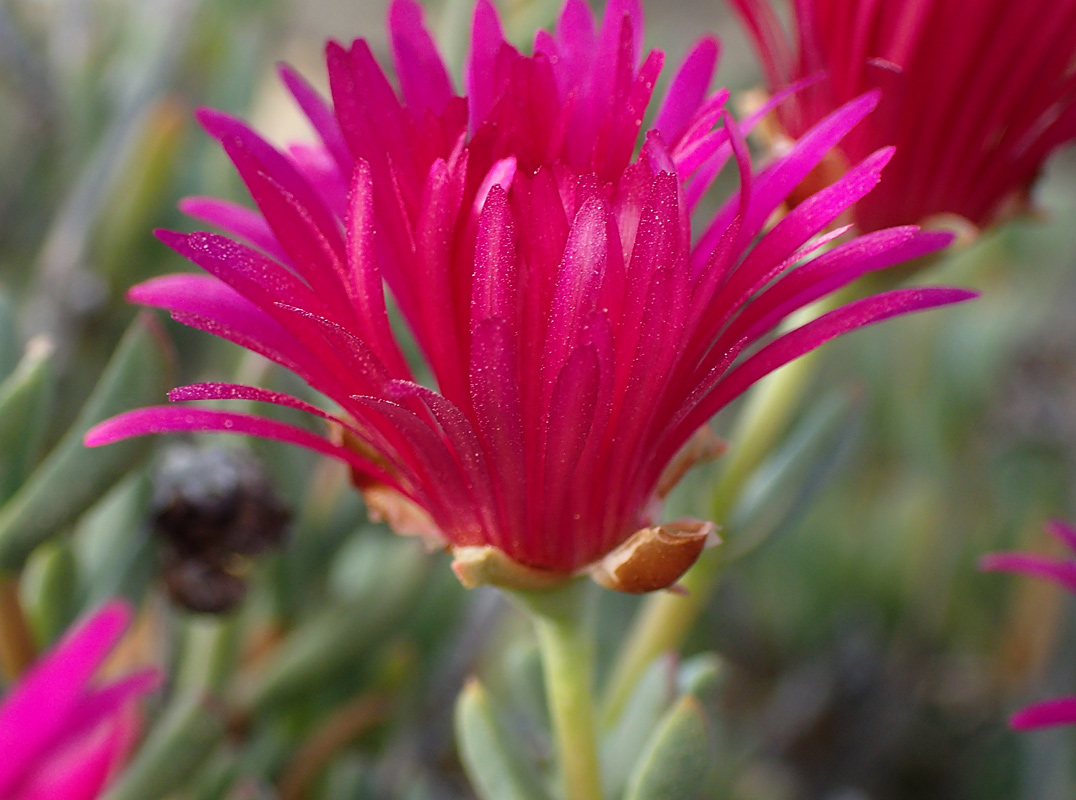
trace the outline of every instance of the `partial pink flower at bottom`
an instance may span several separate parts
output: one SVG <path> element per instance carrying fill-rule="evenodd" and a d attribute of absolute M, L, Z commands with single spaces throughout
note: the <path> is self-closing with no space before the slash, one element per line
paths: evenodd
<path fill-rule="evenodd" d="M 1076 594 L 1076 559 L 1061 560 L 1022 552 L 1002 552 L 985 555 L 980 562 L 980 568 L 985 571 L 997 571 L 1023 574 L 1052 582 Z M 1018 731 L 1059 725 L 1076 724 L 1076 696 L 1054 699 L 1032 705 L 1013 715 L 1009 724 Z M 1076 529 L 1058 521 L 1050 521 L 1045 529 L 1057 539 L 1076 552 Z"/>
<path fill-rule="evenodd" d="M 0 795 L 3 800 L 92 800 L 99 797 L 124 765 L 136 741 L 140 725 L 136 701 L 159 685 L 159 674 L 154 670 L 144 670 L 117 681 L 98 686 L 91 683 L 92 677 L 119 640 L 130 620 L 131 612 L 126 604 L 114 600 L 83 621 L 35 664 L 27 674 L 1 699 L 0 712 Z"/>

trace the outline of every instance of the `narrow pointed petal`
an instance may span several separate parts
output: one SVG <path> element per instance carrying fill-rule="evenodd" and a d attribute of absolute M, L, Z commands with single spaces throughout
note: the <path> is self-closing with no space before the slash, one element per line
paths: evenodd
<path fill-rule="evenodd" d="M 202 197 L 190 197 L 180 201 L 179 208 L 184 214 L 220 228 L 257 248 L 281 263 L 288 263 L 288 257 L 273 234 L 271 229 L 260 214 L 248 208 L 227 201 Z"/>
<path fill-rule="evenodd" d="M 155 406 L 125 413 L 94 426 L 85 434 L 84 443 L 89 447 L 96 447 L 138 436 L 179 432 L 210 432 L 244 434 L 296 445 L 342 461 L 361 473 L 393 487 L 397 483 L 371 462 L 348 449 L 298 427 L 272 420 L 242 413 L 176 406 Z"/>
<path fill-rule="evenodd" d="M 671 83 L 663 104 L 655 120 L 654 127 L 662 136 L 666 142 L 673 143 L 684 133 L 696 110 L 707 95 L 719 59 L 720 45 L 716 38 L 706 36 L 688 54 Z"/>
<path fill-rule="evenodd" d="M 1062 561 L 1030 554 L 1013 552 L 1011 553 L 997 553 L 984 556 L 980 559 L 979 565 L 981 570 L 1016 573 L 1051 582 L 1071 592 L 1076 593 L 1076 561 Z"/>
<path fill-rule="evenodd" d="M 416 0 L 393 0 L 390 10 L 389 22 L 394 58 L 403 96 L 408 105 L 420 113 L 428 109 L 435 114 L 440 114 L 454 93 L 446 69 L 433 41 L 426 28 L 422 8 Z"/>
<path fill-rule="evenodd" d="M 0 751 L 5 755 L 0 761 L 0 795 L 6 796 L 21 778 L 24 770 L 44 751 L 61 731 L 72 711 L 76 708 L 84 686 L 116 643 L 129 622 L 130 612 L 122 603 L 109 603 L 65 637 L 60 644 L 31 670 L 5 699 L 0 709 Z"/>
<path fill-rule="evenodd" d="M 326 102 L 297 72 L 287 65 L 281 65 L 278 69 L 281 78 L 310 122 L 335 161 L 341 173 L 348 174 L 354 166 L 354 159 L 348 148 L 336 119 Z"/>
<path fill-rule="evenodd" d="M 1030 730 L 1061 725 L 1069 725 L 1076 724 L 1076 698 L 1062 698 L 1043 702 L 1030 706 L 1015 714 L 1010 719 L 1010 726 L 1017 730 Z"/>
<path fill-rule="evenodd" d="M 1046 531 L 1058 541 L 1076 552 L 1076 529 L 1060 520 L 1051 520 L 1046 523 L 1045 527 Z"/>

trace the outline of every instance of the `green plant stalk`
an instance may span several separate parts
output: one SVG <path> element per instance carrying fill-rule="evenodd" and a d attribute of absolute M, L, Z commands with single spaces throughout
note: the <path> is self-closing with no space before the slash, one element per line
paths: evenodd
<path fill-rule="evenodd" d="M 555 589 L 531 592 L 515 591 L 508 592 L 531 616 L 535 626 L 545 678 L 547 697 L 563 787 L 563 800 L 603 800 L 593 688 L 595 649 L 593 607 L 589 582 L 576 580 Z"/>
<path fill-rule="evenodd" d="M 614 723 L 649 664 L 662 653 L 679 651 L 717 585 L 725 563 L 723 548 L 719 546 L 705 552 L 680 581 L 685 593 L 659 592 L 648 597 L 627 635 L 614 663 L 603 704 L 603 723 L 608 726 Z M 746 481 L 780 439 L 796 409 L 814 371 L 818 351 L 813 351 L 764 378 L 750 394 L 730 436 L 731 448 L 724 457 L 724 467 L 714 492 L 710 517 L 719 522 L 727 518 Z M 829 309 L 812 308 L 815 316 Z"/>
<path fill-rule="evenodd" d="M 185 642 L 176 676 L 176 687 L 185 690 L 198 690 L 210 695 L 219 695 L 224 693 L 238 656 L 239 625 L 237 614 L 221 616 L 209 616 L 193 615 L 185 623 Z"/>

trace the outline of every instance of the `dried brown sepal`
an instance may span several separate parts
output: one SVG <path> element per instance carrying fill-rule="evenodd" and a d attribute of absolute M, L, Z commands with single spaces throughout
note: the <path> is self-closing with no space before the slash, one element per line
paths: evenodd
<path fill-rule="evenodd" d="M 707 463 L 717 459 L 727 451 L 729 445 L 714 433 L 707 423 L 694 433 L 667 466 L 659 479 L 655 492 L 656 496 L 663 500 L 691 468 L 701 463 Z"/>
<path fill-rule="evenodd" d="M 632 594 L 641 594 L 670 587 L 691 567 L 705 548 L 720 542 L 714 523 L 688 519 L 640 529 L 620 546 L 590 567 L 590 574 L 593 580 L 605 588 Z"/>
<path fill-rule="evenodd" d="M 548 589 L 558 585 L 574 576 L 569 573 L 560 573 L 536 569 L 515 561 L 498 549 L 488 546 L 468 546 L 453 549 L 452 569 L 464 587 L 471 589 L 484 585 L 498 586 L 502 588 L 528 591 Z"/>

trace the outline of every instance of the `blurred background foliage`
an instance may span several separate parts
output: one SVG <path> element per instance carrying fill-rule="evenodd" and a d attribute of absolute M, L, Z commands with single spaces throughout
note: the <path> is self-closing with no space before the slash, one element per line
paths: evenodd
<path fill-rule="evenodd" d="M 222 342 L 125 305 L 124 290 L 137 280 L 189 267 L 151 237 L 154 226 L 192 228 L 175 209 L 178 199 L 196 193 L 246 200 L 226 160 L 194 124 L 192 110 L 207 104 L 244 117 L 278 143 L 309 135 L 275 79 L 274 62 L 285 59 L 323 87 L 323 39 L 365 36 L 386 62 L 382 0 L 0 0 L 0 567 L 17 574 L 39 647 L 54 639 L 81 611 L 119 592 L 144 609 L 120 662 L 157 661 L 173 676 L 150 716 L 148 741 L 110 798 L 470 798 L 453 740 L 453 706 L 470 673 L 484 678 L 466 690 L 458 722 L 543 760 L 551 758 L 537 657 L 526 627 L 494 592 L 461 590 L 443 561 L 369 523 L 342 470 L 300 451 L 260 441 L 199 439 L 196 448 L 176 438 L 84 452 L 77 440 L 89 424 L 119 410 L 161 401 L 168 386 L 194 380 L 239 380 L 304 393 L 292 378 Z M 1002 547 L 1050 550 L 1040 528 L 1048 516 L 1076 519 L 1076 153 L 1055 157 L 1035 194 L 1037 215 L 994 231 L 919 277 L 982 289 L 976 304 L 891 322 L 827 346 L 810 394 L 777 451 L 752 478 L 727 523 L 741 541 L 759 545 L 729 568 L 682 661 L 656 664 L 604 745 L 607 761 L 632 764 L 680 688 L 697 694 L 709 717 L 707 797 L 745 800 L 1064 800 L 1076 794 L 1076 742 L 1070 730 L 1013 735 L 1004 717 L 1023 702 L 1075 689 L 1076 612 L 1058 589 L 975 571 L 978 555 Z M 718 0 L 665 0 L 648 7 L 648 42 L 677 59 L 700 30 L 715 30 L 725 43 L 720 80 L 736 92 L 755 85 L 759 75 L 739 30 Z M 469 2 L 427 3 L 450 60 L 462 62 Z M 600 653 L 607 662 L 639 601 L 603 594 Z M 510 34 L 523 41 L 557 9 L 546 0 L 501 2 Z M 678 492 L 672 509 L 705 517 L 715 472 L 703 469 Z M 714 423 L 727 429 L 735 408 Z"/>

